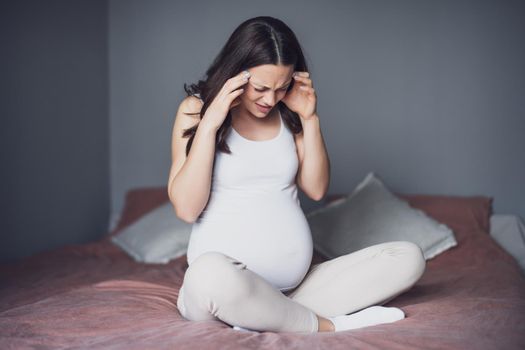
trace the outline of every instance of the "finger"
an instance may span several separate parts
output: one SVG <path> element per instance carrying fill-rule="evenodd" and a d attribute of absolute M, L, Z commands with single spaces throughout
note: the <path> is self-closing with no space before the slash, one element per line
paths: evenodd
<path fill-rule="evenodd" d="M 312 80 L 311 79 L 307 77 L 296 76 L 293 78 L 297 81 L 301 81 L 300 82 L 309 86 L 313 86 Z"/>
<path fill-rule="evenodd" d="M 315 90 L 314 88 L 313 88 L 305 85 L 301 86 L 298 88 L 308 92 L 312 92 L 312 94 Z"/>
<path fill-rule="evenodd" d="M 243 93 L 244 91 L 244 89 L 242 88 L 235 90 L 231 92 L 228 96 L 232 102 L 236 97 L 237 97 Z"/>
<path fill-rule="evenodd" d="M 239 98 L 235 98 L 230 105 L 230 109 L 237 106 L 241 104 L 241 102 Z"/>
<path fill-rule="evenodd" d="M 229 79 L 228 80 L 224 86 L 225 89 L 228 94 L 235 90 L 244 85 L 249 81 L 250 75 L 248 71 L 243 71 L 236 76 L 235 76 Z"/>
<path fill-rule="evenodd" d="M 240 73 L 239 72 L 239 77 L 244 80 L 248 80 L 248 79 L 251 75 L 249 71 L 247 70 L 245 70 Z"/>
<path fill-rule="evenodd" d="M 246 70 L 239 73 L 235 76 L 227 80 L 229 81 L 225 82 L 228 84 L 234 84 L 246 82 L 248 81 L 251 75 L 249 72 L 249 71 Z"/>
<path fill-rule="evenodd" d="M 241 102 L 239 98 L 239 97 L 244 91 L 244 89 L 240 88 L 242 89 L 235 90 L 231 93 L 228 96 L 229 103 L 230 105 L 230 109 L 239 105 Z"/>
<path fill-rule="evenodd" d="M 295 78 L 294 79 L 302 81 L 310 81 L 312 80 L 308 77 L 306 77 L 297 75 L 293 77 Z"/>
<path fill-rule="evenodd" d="M 310 73 L 306 71 L 297 71 L 293 73 L 293 76 L 296 76 L 309 77 Z"/>
<path fill-rule="evenodd" d="M 248 81 L 250 75 L 248 71 L 243 71 L 237 74 L 237 75 L 230 78 L 225 82 L 224 86 L 232 87 L 236 86 L 237 87 L 243 84 Z"/>

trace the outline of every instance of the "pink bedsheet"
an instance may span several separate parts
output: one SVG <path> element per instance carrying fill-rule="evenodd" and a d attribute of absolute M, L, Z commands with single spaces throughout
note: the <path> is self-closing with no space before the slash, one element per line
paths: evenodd
<path fill-rule="evenodd" d="M 369 349 L 373 348 L 390 349 L 525 349 L 525 281 L 515 260 L 497 245 L 488 234 L 491 199 L 486 197 L 453 197 L 398 194 L 411 204 L 452 228 L 458 241 L 457 246 L 428 261 L 424 275 L 412 289 L 385 305 L 403 308 L 408 318 L 397 322 L 337 333 L 298 334 L 265 332 L 259 333 L 236 331 L 221 321 L 190 322 L 182 318 L 176 307 L 176 300 L 186 266 L 186 255 L 163 265 L 138 264 L 110 242 L 108 235 L 98 242 L 69 246 L 27 258 L 16 264 L 0 266 L 0 349 L 79 347 L 141 349 L 232 349 L 237 348 L 270 349 L 284 348 L 291 349 Z M 164 188 L 143 188 L 128 192 L 124 216 L 113 234 L 168 199 Z M 325 260 L 317 252 L 313 263 Z"/>

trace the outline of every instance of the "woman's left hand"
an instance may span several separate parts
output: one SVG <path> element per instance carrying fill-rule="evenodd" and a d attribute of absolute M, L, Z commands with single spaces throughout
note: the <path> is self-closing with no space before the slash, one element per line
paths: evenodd
<path fill-rule="evenodd" d="M 294 72 L 293 79 L 295 79 L 294 85 L 281 101 L 286 104 L 289 109 L 298 114 L 303 121 L 313 118 L 316 113 L 316 95 L 308 72 Z"/>

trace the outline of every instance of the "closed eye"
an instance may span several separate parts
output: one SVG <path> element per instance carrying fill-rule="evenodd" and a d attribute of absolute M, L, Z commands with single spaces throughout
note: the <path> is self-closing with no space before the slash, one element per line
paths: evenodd
<path fill-rule="evenodd" d="M 255 88 L 255 91 L 262 92 L 266 90 L 267 89 L 259 89 Z M 288 86 L 284 87 L 278 90 L 283 91 L 287 90 Z"/>

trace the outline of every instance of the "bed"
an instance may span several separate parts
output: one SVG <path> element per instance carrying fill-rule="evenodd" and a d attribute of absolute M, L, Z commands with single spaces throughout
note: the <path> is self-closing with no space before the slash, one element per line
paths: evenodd
<path fill-rule="evenodd" d="M 219 320 L 194 322 L 183 319 L 176 307 L 178 293 L 187 264 L 185 255 L 164 264 L 138 264 L 110 241 L 110 237 L 153 209 L 169 200 L 163 187 L 141 187 L 127 192 L 123 213 L 117 226 L 100 240 L 92 243 L 66 246 L 26 258 L 16 263 L 0 266 L 0 349 L 47 348 L 114 348 L 137 349 L 151 348 L 204 349 L 232 349 L 237 348 L 270 349 L 285 348 L 294 349 L 378 349 L 525 349 L 525 279 L 516 261 L 489 236 L 492 198 L 480 196 L 468 197 L 404 194 L 396 193 L 413 207 L 423 210 L 427 215 L 448 225 L 455 233 L 458 245 L 429 260 L 424 274 L 414 287 L 384 305 L 402 308 L 407 318 L 397 322 L 341 332 L 308 334 L 237 331 Z M 312 265 L 327 259 L 315 251 Z M 327 197 L 325 203 L 339 198 L 341 194 Z"/>

